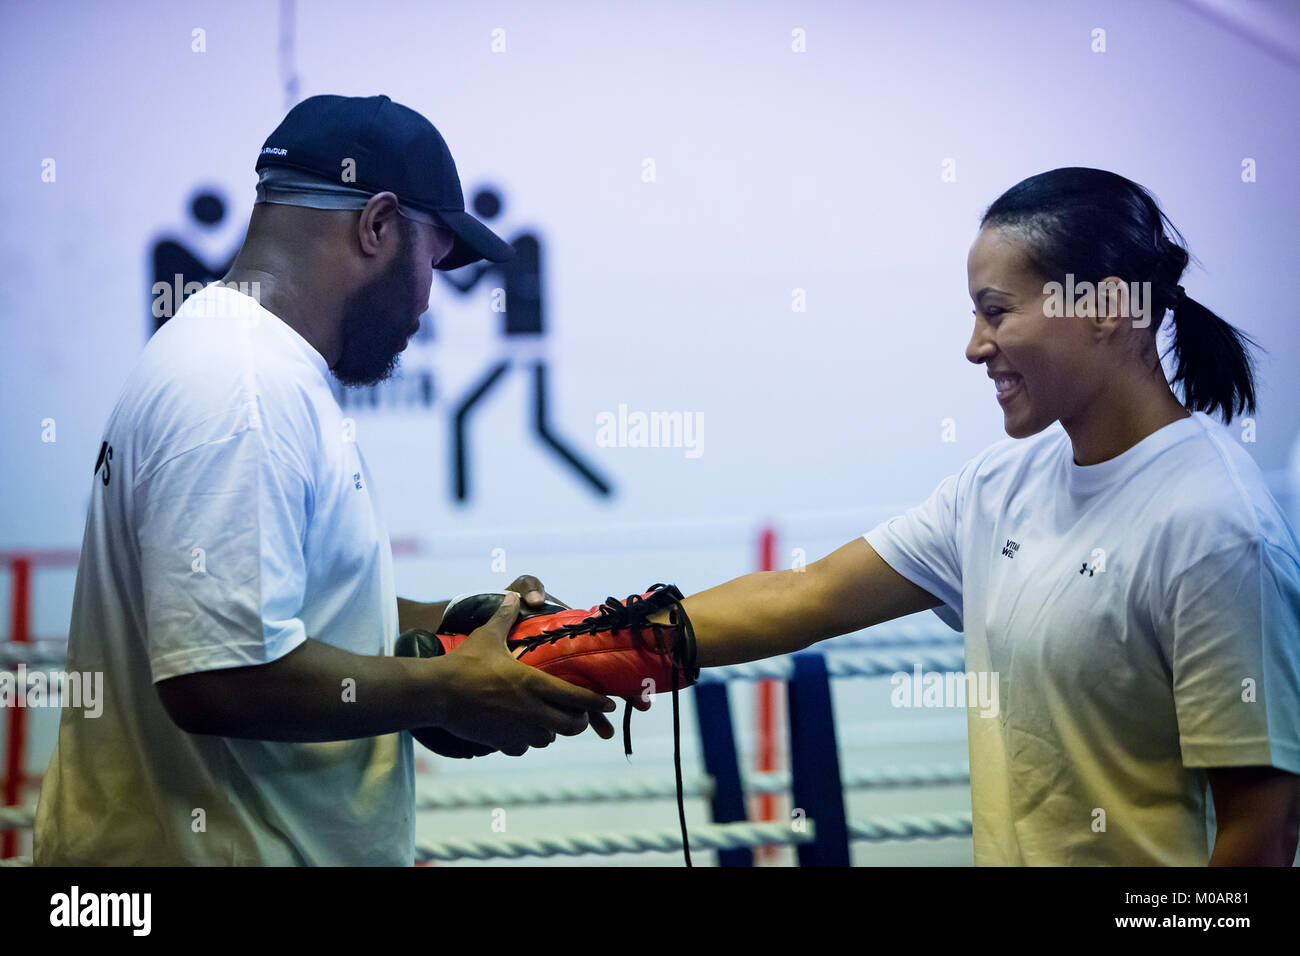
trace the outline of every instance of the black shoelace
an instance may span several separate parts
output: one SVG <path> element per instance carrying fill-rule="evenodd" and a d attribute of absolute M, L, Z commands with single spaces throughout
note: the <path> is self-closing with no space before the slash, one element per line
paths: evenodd
<path fill-rule="evenodd" d="M 610 596 L 595 614 L 578 623 L 565 626 L 539 636 L 511 643 L 512 648 L 523 647 L 520 657 L 529 650 L 545 644 L 552 644 L 561 639 L 611 630 L 630 629 L 635 639 L 640 640 L 640 628 L 649 627 L 657 631 L 665 625 L 651 623 L 649 617 L 655 608 L 641 607 L 649 602 L 640 595 L 632 595 L 623 603 Z M 680 710 L 678 684 L 686 668 L 683 658 L 690 623 L 681 606 L 680 600 L 669 595 L 671 602 L 668 606 L 671 643 L 667 650 L 671 657 L 674 754 L 677 805 L 686 867 L 692 867 L 690 849 L 684 809 L 684 791 L 680 747 Z M 625 754 L 630 757 L 632 753 L 631 738 L 632 697 L 625 701 L 623 728 Z M 651 586 L 650 593 L 665 590 L 670 586 L 661 583 Z M 649 649 L 655 653 L 663 653 L 662 643 L 658 641 Z"/>

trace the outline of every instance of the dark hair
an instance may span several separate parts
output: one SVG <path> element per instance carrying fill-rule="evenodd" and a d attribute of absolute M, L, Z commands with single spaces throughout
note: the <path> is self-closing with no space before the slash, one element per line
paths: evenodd
<path fill-rule="evenodd" d="M 1173 311 L 1172 350 L 1177 367 L 1171 384 L 1181 386 L 1187 409 L 1221 414 L 1228 423 L 1235 413 L 1256 410 L 1255 366 L 1249 349 L 1258 347 L 1254 340 L 1184 293 L 1178 282 L 1190 259 L 1184 239 L 1146 188 L 1110 171 L 1070 166 L 1031 176 L 1007 190 L 984 213 L 980 226 L 1007 227 L 1024 239 L 1031 265 L 1050 280 L 1070 273 L 1094 283 L 1113 275 L 1127 282 L 1150 282 L 1151 335 L 1158 334 L 1166 309 Z"/>

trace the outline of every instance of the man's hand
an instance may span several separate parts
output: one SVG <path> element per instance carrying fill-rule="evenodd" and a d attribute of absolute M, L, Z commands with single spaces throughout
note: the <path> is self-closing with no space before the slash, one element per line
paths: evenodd
<path fill-rule="evenodd" d="M 570 605 L 547 593 L 543 584 L 537 577 L 530 575 L 522 575 L 506 588 L 520 595 L 526 609 L 539 610 L 547 603 L 557 604 L 567 609 Z M 592 710 L 588 715 L 591 726 L 602 739 L 612 739 L 615 735 L 615 729 L 602 711 Z M 645 697 L 633 699 L 633 707 L 644 712 L 650 710 L 650 698 Z"/>
<path fill-rule="evenodd" d="M 439 659 L 439 694 L 442 701 L 441 727 L 460 738 L 493 747 L 514 757 L 524 754 L 529 747 L 546 747 L 560 734 L 573 737 L 587 728 L 590 716 L 598 718 L 597 730 L 603 738 L 614 734 L 603 714 L 617 708 L 613 700 L 517 662 L 506 646 L 506 637 L 519 612 L 519 599 L 509 594 L 488 623 L 472 632 L 453 652 Z M 535 578 L 524 587 L 544 593 Z M 601 733 L 601 723 L 609 734 Z"/>
<path fill-rule="evenodd" d="M 521 575 L 505 589 L 513 591 L 521 596 L 525 610 L 541 610 L 547 602 L 557 604 L 567 609 L 570 605 L 546 593 L 544 585 L 537 577 L 530 575 Z"/>

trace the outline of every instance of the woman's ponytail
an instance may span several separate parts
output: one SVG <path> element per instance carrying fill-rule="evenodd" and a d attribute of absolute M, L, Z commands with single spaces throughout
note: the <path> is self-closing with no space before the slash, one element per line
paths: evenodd
<path fill-rule="evenodd" d="M 1255 341 L 1194 299 L 1181 293 L 1171 304 L 1173 319 L 1173 344 L 1171 350 L 1176 364 L 1171 384 L 1181 386 L 1185 406 L 1190 410 L 1221 414 L 1225 422 L 1230 422 L 1235 414 L 1254 411 L 1256 407 L 1256 390 L 1254 364 L 1248 348 L 1256 347 Z M 1180 285 L 1176 292 L 1183 293 Z"/>

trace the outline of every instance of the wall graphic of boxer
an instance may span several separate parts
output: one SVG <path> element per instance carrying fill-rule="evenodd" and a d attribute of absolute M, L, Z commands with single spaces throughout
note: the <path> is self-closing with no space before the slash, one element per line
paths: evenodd
<path fill-rule="evenodd" d="M 150 252 L 150 266 L 151 276 L 149 300 L 148 337 L 158 330 L 180 307 L 184 298 L 227 273 L 238 250 L 238 245 L 222 263 L 211 267 L 177 237 L 165 235 L 152 245 Z M 190 209 L 193 219 L 204 229 L 214 229 L 225 219 L 225 202 L 213 192 L 201 191 L 192 198 Z"/>
<path fill-rule="evenodd" d="M 612 485 L 576 454 L 550 427 L 547 409 L 547 361 L 540 346 L 545 338 L 542 286 L 542 247 L 538 236 L 526 230 L 509 239 L 517 254 L 506 263 L 479 262 L 451 272 L 437 273 L 460 294 L 469 294 L 483 279 L 496 278 L 504 292 L 503 330 L 506 343 L 504 353 L 456 404 L 452 413 L 453 493 L 458 503 L 468 500 L 470 487 L 468 436 L 468 421 L 473 410 L 501 380 L 513 364 L 532 365 L 532 425 L 543 444 L 601 497 L 612 493 Z M 501 196 L 489 186 L 476 192 L 472 203 L 475 214 L 486 222 L 501 213 Z"/>

